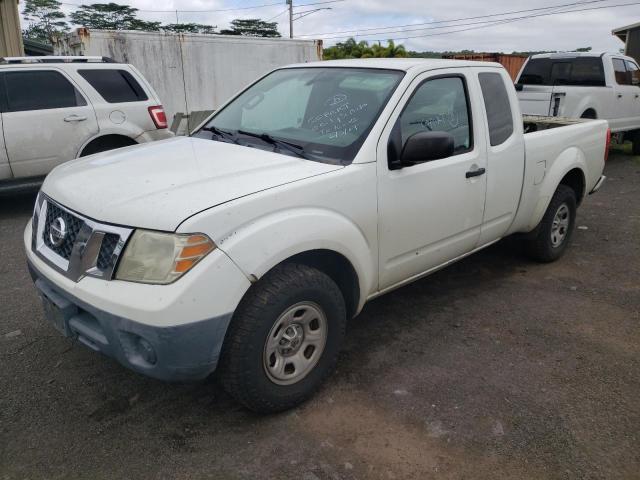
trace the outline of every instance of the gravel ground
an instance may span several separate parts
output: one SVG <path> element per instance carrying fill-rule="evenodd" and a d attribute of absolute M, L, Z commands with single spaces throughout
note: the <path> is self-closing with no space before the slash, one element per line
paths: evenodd
<path fill-rule="evenodd" d="M 640 478 L 640 158 L 616 153 L 606 166 L 607 182 L 599 194 L 587 198 L 579 211 L 574 241 L 564 258 L 549 266 L 531 263 L 522 256 L 515 241 L 508 239 L 430 277 L 371 302 L 351 324 L 337 371 L 315 398 L 296 410 L 266 418 L 246 412 L 222 391 L 214 379 L 198 384 L 164 384 L 128 371 L 115 362 L 64 339 L 46 323 L 26 269 L 21 235 L 32 209 L 33 195 L 0 200 L 0 479 L 54 478 L 141 478 L 304 479 L 523 479 Z"/>

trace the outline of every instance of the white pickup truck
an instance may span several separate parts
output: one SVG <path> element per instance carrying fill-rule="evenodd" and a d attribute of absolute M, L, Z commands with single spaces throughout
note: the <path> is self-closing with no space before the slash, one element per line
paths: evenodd
<path fill-rule="evenodd" d="M 558 116 L 576 118 L 606 119 L 609 123 L 612 132 L 617 134 L 620 140 L 629 139 L 633 144 L 633 155 L 640 155 L 640 70 L 637 63 L 633 58 L 617 53 L 567 52 L 565 53 L 541 54 L 531 56 L 523 66 L 516 80 L 516 86 L 521 107 L 523 114 Z"/>
<path fill-rule="evenodd" d="M 192 138 L 176 138 L 78 159 L 56 168 L 46 179 L 23 237 L 29 266 L 48 318 L 62 333 L 136 371 L 165 380 L 204 379 L 218 367 L 225 387 L 236 399 L 254 411 L 271 412 L 291 408 L 310 396 L 333 369 L 344 337 L 346 320 L 358 314 L 367 301 L 426 275 L 514 233 L 523 232 L 529 252 L 539 261 L 554 261 L 565 251 L 574 227 L 577 205 L 602 184 L 608 132 L 605 120 L 522 119 L 510 77 L 499 64 L 435 60 L 370 59 L 301 64 L 275 70 L 238 94 L 203 124 Z"/>

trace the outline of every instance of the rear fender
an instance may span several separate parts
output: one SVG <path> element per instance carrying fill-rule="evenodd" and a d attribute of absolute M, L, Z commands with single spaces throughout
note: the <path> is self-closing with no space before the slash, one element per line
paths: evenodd
<path fill-rule="evenodd" d="M 569 147 L 562 152 L 556 159 L 546 173 L 539 190 L 538 201 L 529 222 L 527 230 L 532 230 L 538 225 L 547 209 L 552 197 L 565 175 L 572 170 L 577 168 L 581 171 L 584 178 L 584 173 L 587 169 L 586 160 L 583 152 L 578 147 Z M 582 199 L 577 199 L 578 204 Z"/>

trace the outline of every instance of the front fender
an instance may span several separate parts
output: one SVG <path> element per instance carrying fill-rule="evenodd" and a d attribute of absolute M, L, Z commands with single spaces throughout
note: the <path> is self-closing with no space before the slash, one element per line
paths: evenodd
<path fill-rule="evenodd" d="M 329 250 L 341 254 L 351 263 L 358 276 L 361 295 L 359 307 L 363 304 L 368 292 L 375 290 L 377 283 L 377 255 L 375 246 L 371 246 L 364 233 L 353 221 L 333 210 L 320 208 L 296 208 L 274 212 L 239 226 L 224 237 L 214 239 L 219 248 L 227 254 L 250 279 L 257 280 L 278 264 L 295 255 L 312 250 Z"/>
<path fill-rule="evenodd" d="M 584 180 L 587 169 L 586 159 L 584 153 L 577 147 L 573 146 L 566 149 L 559 155 L 546 172 L 543 180 L 539 187 L 538 200 L 528 223 L 528 230 L 534 229 L 540 222 L 558 186 L 567 173 L 574 169 L 579 169 L 582 173 Z M 580 202 L 581 198 L 576 200 Z"/>

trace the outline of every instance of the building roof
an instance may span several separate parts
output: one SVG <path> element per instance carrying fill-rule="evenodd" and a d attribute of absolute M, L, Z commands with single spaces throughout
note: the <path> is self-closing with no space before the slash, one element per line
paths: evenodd
<path fill-rule="evenodd" d="M 627 32 L 631 30 L 640 29 L 640 22 L 626 26 L 617 28 L 613 30 L 612 29 L 612 34 L 616 36 L 621 40 L 626 43 Z"/>

